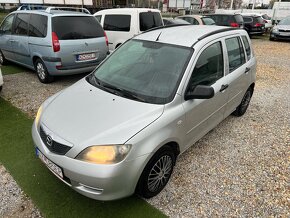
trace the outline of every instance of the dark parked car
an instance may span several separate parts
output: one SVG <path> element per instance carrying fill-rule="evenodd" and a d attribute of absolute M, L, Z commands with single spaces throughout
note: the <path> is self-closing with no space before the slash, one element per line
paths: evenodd
<path fill-rule="evenodd" d="M 270 40 L 279 39 L 290 40 L 290 16 L 283 19 L 276 25 L 275 25 L 270 33 Z"/>
<path fill-rule="evenodd" d="M 244 29 L 247 31 L 250 36 L 253 35 L 263 35 L 261 34 L 265 33 L 265 23 L 262 17 L 261 16 L 253 15 L 243 15 L 244 23 Z"/>
<path fill-rule="evenodd" d="M 184 20 L 180 19 L 167 18 L 163 18 L 163 22 L 165 26 L 180 24 L 190 24 L 190 23 Z"/>
<path fill-rule="evenodd" d="M 205 16 L 212 18 L 215 22 L 216 25 L 221 26 L 227 26 L 239 28 L 244 28 L 244 22 L 243 17 L 239 14 L 210 14 Z"/>

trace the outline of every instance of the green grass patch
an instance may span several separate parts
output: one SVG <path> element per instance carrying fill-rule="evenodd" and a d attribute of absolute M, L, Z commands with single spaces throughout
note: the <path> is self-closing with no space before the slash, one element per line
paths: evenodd
<path fill-rule="evenodd" d="M 164 217 L 164 214 L 154 208 L 145 201 L 135 196 L 117 201 L 109 202 L 102 202 L 93 200 L 83 196 L 72 190 L 53 175 L 41 162 L 34 154 L 34 148 L 31 133 L 32 120 L 8 102 L 0 98 L 0 161 L 11 174 L 21 188 L 33 201 L 45 217 L 135 217 Z"/>
<path fill-rule="evenodd" d="M 21 66 L 13 64 L 14 63 L 10 63 L 7 65 L 1 66 L 0 64 L 1 70 L 3 75 L 14 74 L 24 72 L 30 71 L 30 70 Z"/>

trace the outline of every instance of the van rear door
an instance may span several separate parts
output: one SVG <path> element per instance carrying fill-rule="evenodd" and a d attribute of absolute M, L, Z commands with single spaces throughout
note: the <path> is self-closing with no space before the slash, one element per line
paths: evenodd
<path fill-rule="evenodd" d="M 72 69 L 96 65 L 100 63 L 106 57 L 108 50 L 106 43 L 104 32 L 101 26 L 94 16 L 79 15 L 81 16 L 56 16 L 52 18 L 52 37 L 53 41 L 59 42 L 60 49 L 55 49 L 56 56 L 61 58 L 62 65 L 61 69 L 67 70 Z"/>
<path fill-rule="evenodd" d="M 156 27 L 163 26 L 163 24 L 161 16 L 159 12 L 154 12 L 150 10 L 147 11 L 139 13 L 139 25 L 140 25 L 139 29 L 142 33 L 143 32 Z"/>

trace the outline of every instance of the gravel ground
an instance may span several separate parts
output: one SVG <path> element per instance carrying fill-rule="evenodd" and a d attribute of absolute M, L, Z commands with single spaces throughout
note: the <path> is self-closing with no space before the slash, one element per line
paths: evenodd
<path fill-rule="evenodd" d="M 147 201 L 171 217 L 207 217 L 211 216 L 242 217 L 290 217 L 289 161 L 290 153 L 290 68 L 290 43 L 252 39 L 258 61 L 257 80 L 255 91 L 251 104 L 246 114 L 242 117 L 238 118 L 230 116 L 187 151 L 179 157 L 172 178 L 165 189 L 156 197 Z M 35 75 L 31 73 L 23 73 L 15 75 L 8 75 L 4 77 L 5 83 L 2 96 L 27 113 L 31 116 L 35 115 L 37 109 L 44 99 L 82 77 L 81 76 L 65 77 L 50 85 L 39 84 Z M 23 198 L 20 191 L 15 191 L 15 195 L 10 194 L 4 204 L 0 204 L 0 217 L 2 212 L 16 210 L 10 205 L 16 197 Z M 20 190 L 4 169 L 4 175 L 8 177 L 9 188 L 0 178 L 0 189 L 7 193 L 11 190 Z"/>

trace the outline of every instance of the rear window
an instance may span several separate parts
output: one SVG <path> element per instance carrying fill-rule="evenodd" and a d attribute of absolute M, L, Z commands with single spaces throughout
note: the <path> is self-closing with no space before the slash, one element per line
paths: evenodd
<path fill-rule="evenodd" d="M 253 21 L 254 20 L 250 17 L 245 17 L 243 18 L 245 23 L 252 23 Z"/>
<path fill-rule="evenodd" d="M 267 20 L 271 20 L 271 19 L 267 14 L 263 14 L 265 15 L 262 15 L 262 18 Z"/>
<path fill-rule="evenodd" d="M 203 17 L 205 18 L 202 18 L 203 23 L 206 25 L 215 25 L 215 21 L 212 19 L 207 17 Z"/>
<path fill-rule="evenodd" d="M 261 18 L 263 17 L 254 17 L 255 24 L 256 23 L 264 23 L 263 19 Z"/>
<path fill-rule="evenodd" d="M 243 23 L 244 21 L 243 17 L 240 15 L 236 15 L 234 16 L 237 23 Z"/>
<path fill-rule="evenodd" d="M 129 15 L 107 15 L 105 16 L 104 25 L 104 30 L 113 31 L 120 31 L 129 32 L 130 30 L 131 16 Z"/>
<path fill-rule="evenodd" d="M 93 38 L 104 37 L 104 32 L 102 28 L 96 18 L 92 16 L 58 16 L 52 18 L 52 29 L 57 35 L 60 41 L 61 40 L 71 40 L 84 39 Z"/>
<path fill-rule="evenodd" d="M 160 14 L 161 13 L 155 12 L 143 12 L 139 14 L 140 27 L 140 31 L 145 31 L 152 28 L 162 26 L 162 20 Z"/>

